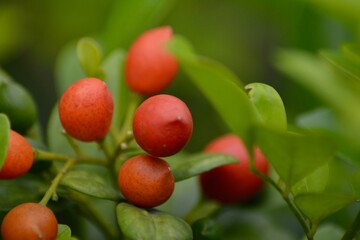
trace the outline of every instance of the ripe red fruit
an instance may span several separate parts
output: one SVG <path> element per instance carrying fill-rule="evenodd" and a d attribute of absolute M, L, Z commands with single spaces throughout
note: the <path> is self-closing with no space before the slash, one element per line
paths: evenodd
<path fill-rule="evenodd" d="M 174 96 L 162 94 L 151 97 L 146 100 L 140 105 L 135 113 L 133 123 L 133 133 L 135 139 L 142 149 L 151 155 L 158 157 L 164 157 L 172 155 L 180 151 L 188 142 L 192 136 L 193 123 L 191 114 L 188 108 L 184 102 Z"/>
<path fill-rule="evenodd" d="M 165 48 L 166 43 L 172 38 L 172 31 L 171 27 L 165 26 L 163 27 L 159 27 L 145 32 L 136 39 L 130 48 L 125 63 L 125 80 L 129 87 L 134 91 L 143 95 L 152 95 L 157 94 L 169 86 L 176 74 L 178 69 L 178 65 L 177 61 Z"/>
<path fill-rule="evenodd" d="M 113 98 L 111 93 L 103 81 L 95 78 L 84 78 L 72 84 L 63 94 L 60 100 L 59 107 L 59 116 L 63 127 L 69 135 L 79 140 L 88 142 L 103 139 L 108 132 L 111 124 L 114 106 Z"/>
<path fill-rule="evenodd" d="M 14 208 L 9 212 L 8 212 L 3 221 L 1 227 L 1 233 L 3 240 L 40 240 L 38 239 L 47 240 L 52 240 L 56 239 L 57 234 L 58 230 L 58 223 L 56 218 L 54 214 L 50 209 L 45 206 L 35 203 L 24 203 Z"/>
<path fill-rule="evenodd" d="M 238 203 L 247 201 L 253 198 L 262 188 L 264 184 L 263 180 L 251 172 L 248 151 L 240 138 L 233 134 L 227 134 L 216 139 L 209 144 L 205 149 L 206 152 L 223 153 L 235 156 L 239 161 L 239 163 L 225 165 L 218 167 L 200 175 L 200 181 L 203 192 L 210 198 L 226 204 Z M 264 174 L 268 174 L 269 169 L 269 165 L 263 154 L 261 152 L 259 148 L 255 147 L 254 150 L 255 166 L 257 170 Z"/>
<path fill-rule="evenodd" d="M 172 194 L 174 190 L 174 177 L 167 162 L 161 159 L 147 155 L 138 155 L 128 160 L 121 166 L 118 177 L 118 182 L 120 190 L 126 199 L 133 204 L 141 207 L 150 208 L 157 206 L 165 202 Z"/>
<path fill-rule="evenodd" d="M 34 157 L 32 148 L 28 141 L 22 136 L 16 132 L 10 129 L 8 149 L 4 164 L 0 171 L 0 179 L 12 179 L 23 175 L 27 173 L 30 169 L 33 163 Z"/>

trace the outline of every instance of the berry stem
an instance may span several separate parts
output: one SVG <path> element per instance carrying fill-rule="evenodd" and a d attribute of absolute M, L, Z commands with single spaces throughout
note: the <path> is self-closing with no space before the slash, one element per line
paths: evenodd
<path fill-rule="evenodd" d="M 71 146 L 72 148 L 75 152 L 75 153 L 78 157 L 82 156 L 82 152 L 79 146 L 72 137 L 65 132 L 65 130 L 62 132 L 65 137 Z"/>
<path fill-rule="evenodd" d="M 119 134 L 119 144 L 120 146 L 122 142 L 128 138 L 129 132 L 132 128 L 132 123 L 134 115 L 135 112 L 142 98 L 140 95 L 133 93 L 131 96 L 130 102 L 128 108 L 122 127 Z"/>
<path fill-rule="evenodd" d="M 49 200 L 53 197 L 56 192 L 58 185 L 59 185 L 62 178 L 75 164 L 77 159 L 69 158 L 65 165 L 53 180 L 50 186 L 42 199 L 39 203 L 45 206 L 46 206 Z"/>
<path fill-rule="evenodd" d="M 60 161 L 65 162 L 69 161 L 72 157 L 60 154 L 45 151 L 37 149 L 33 149 L 34 157 L 36 160 L 41 161 Z M 108 163 L 104 159 L 91 157 L 81 156 L 79 157 L 75 157 L 77 163 L 86 163 L 107 166 Z"/>

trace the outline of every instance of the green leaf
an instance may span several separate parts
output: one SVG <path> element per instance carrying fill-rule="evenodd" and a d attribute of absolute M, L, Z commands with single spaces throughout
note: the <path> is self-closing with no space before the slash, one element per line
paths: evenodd
<path fill-rule="evenodd" d="M 312 173 L 307 176 L 303 179 L 301 180 L 292 187 L 292 191 L 294 195 L 297 195 L 301 193 L 316 193 L 323 192 L 325 189 L 327 185 L 329 176 L 329 166 L 330 165 L 326 164 L 317 169 Z"/>
<path fill-rule="evenodd" d="M 10 130 L 10 124 L 9 120 L 5 114 L 0 113 L 0 155 L 0 169 L 3 167 L 5 160 L 7 154 Z"/>
<path fill-rule="evenodd" d="M 335 193 L 326 192 L 322 193 L 313 193 L 301 194 L 295 197 L 295 203 L 306 216 L 314 223 L 318 223 L 322 220 L 341 209 L 345 207 L 356 200 L 353 195 L 349 195 L 342 193 Z"/>
<path fill-rule="evenodd" d="M 8 211 L 18 205 L 27 202 L 38 202 L 46 191 L 48 187 L 48 183 L 44 181 L 38 177 L 30 174 L 26 174 L 28 175 L 12 180 L 0 180 L 0 211 Z"/>
<path fill-rule="evenodd" d="M 105 44 L 107 53 L 118 47 L 123 48 L 127 48 L 136 37 L 144 31 L 160 22 L 160 21 L 169 11 L 176 1 L 174 0 L 154 0 L 150 1 L 146 0 L 134 0 L 130 1 L 115 1 L 113 7 L 102 34 L 102 38 Z"/>
<path fill-rule="evenodd" d="M 180 63 L 181 67 L 199 89 L 207 98 L 217 111 L 229 128 L 233 132 L 240 136 L 244 142 L 248 142 L 247 132 L 254 121 L 254 113 L 249 100 L 245 92 L 242 88 L 242 84 L 240 81 L 231 71 L 221 64 L 215 61 L 202 57 L 196 55 L 192 52 L 191 47 L 184 38 L 178 37 L 174 37 L 172 41 L 168 44 L 168 48 L 175 54 Z"/>
<path fill-rule="evenodd" d="M 125 237 L 130 240 L 169 240 L 167 239 L 189 240 L 193 239 L 191 227 L 183 220 L 179 218 L 170 215 L 166 213 L 154 210 L 147 210 L 136 207 L 126 203 L 119 203 L 116 209 L 118 223 Z"/>
<path fill-rule="evenodd" d="M 341 54 L 341 53 L 333 51 L 322 50 L 321 52 L 320 50 L 320 56 L 322 57 L 331 64 L 331 66 L 340 73 L 347 77 L 351 80 L 353 80 L 354 85 L 358 85 L 359 87 L 360 81 L 360 64 L 356 62 L 354 62 Z"/>
<path fill-rule="evenodd" d="M 346 43 L 341 46 L 341 50 L 342 54 L 355 63 L 360 64 L 360 49 L 358 43 Z"/>
<path fill-rule="evenodd" d="M 77 48 L 76 47 L 77 56 L 82 67 L 87 77 L 98 77 L 102 75 L 102 72 L 100 68 L 102 57 L 98 44 L 94 39 L 90 38 L 86 37 L 88 38 L 83 38 L 78 41 Z"/>
<path fill-rule="evenodd" d="M 356 81 L 352 81 L 344 77 L 341 78 L 332 71 L 331 66 L 322 59 L 305 52 L 293 50 L 279 52 L 277 56 L 276 64 L 279 69 L 290 76 L 294 80 L 311 90 L 329 106 L 335 114 L 342 128 L 342 134 L 352 139 L 353 143 L 360 146 L 360 125 L 358 124 L 360 121 L 360 111 L 354 111 L 360 104 L 360 84 Z"/>
<path fill-rule="evenodd" d="M 71 230 L 69 226 L 61 224 L 59 224 L 58 227 L 58 233 L 56 239 L 57 240 L 71 240 Z"/>
<path fill-rule="evenodd" d="M 60 96 L 72 83 L 85 77 L 84 73 L 80 64 L 77 57 L 76 50 L 76 42 L 71 42 L 63 47 L 58 56 L 56 60 L 55 67 L 55 89 L 58 96 Z"/>
<path fill-rule="evenodd" d="M 250 101 L 254 107 L 257 115 L 259 119 L 260 123 L 275 129 L 282 130 L 287 130 L 287 122 L 286 113 L 284 105 L 280 96 L 274 88 L 268 85 L 261 83 L 252 83 L 245 86 L 246 91 L 247 90 Z"/>
<path fill-rule="evenodd" d="M 222 154 L 202 153 L 200 154 L 190 155 L 181 161 L 178 162 L 172 166 L 172 171 L 176 182 L 177 181 L 181 181 L 188 178 L 195 176 L 207 171 L 225 164 L 238 163 L 238 161 L 235 157 L 228 155 Z"/>
<path fill-rule="evenodd" d="M 72 189 L 91 196 L 103 199 L 118 201 L 121 197 L 119 193 L 113 189 L 107 181 L 97 174 L 93 172 L 77 170 L 73 170 L 64 175 L 61 181 L 61 185 L 68 187 Z"/>
<path fill-rule="evenodd" d="M 327 223 L 323 225 L 319 226 L 314 237 L 314 240 L 337 240 L 341 239 L 345 232 L 344 229 L 339 226 L 332 223 Z M 302 240 L 306 240 L 308 239 L 305 235 L 302 239 Z"/>
<path fill-rule="evenodd" d="M 255 129 L 254 134 L 254 138 L 255 142 L 260 148 L 276 171 L 280 177 L 287 185 L 290 189 L 295 184 L 310 174 L 333 158 L 336 150 L 334 144 L 330 139 L 323 136 L 312 134 L 307 134 L 307 135 L 288 132 L 280 132 L 260 127 Z"/>
<path fill-rule="evenodd" d="M 106 78 L 105 79 L 107 86 L 113 95 L 115 106 L 113 117 L 112 124 L 119 127 L 123 119 L 128 108 L 129 100 L 130 99 L 129 92 L 130 92 L 126 84 L 124 79 L 123 68 L 125 60 L 126 54 L 123 50 L 115 50 L 109 54 L 102 64 L 102 68 L 106 74 Z"/>

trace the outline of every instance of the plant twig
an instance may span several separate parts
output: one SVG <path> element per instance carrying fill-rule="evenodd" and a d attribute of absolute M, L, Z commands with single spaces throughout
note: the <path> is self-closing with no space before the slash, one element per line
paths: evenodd
<path fill-rule="evenodd" d="M 72 157 L 65 155 L 49 152 L 37 149 L 33 149 L 34 154 L 34 158 L 39 161 L 60 161 L 64 162 L 68 161 Z M 74 157 L 75 158 L 77 163 L 84 163 L 95 164 L 105 166 L 109 165 L 107 161 L 101 158 L 88 157 L 84 156 L 79 156 L 81 157 Z"/>
<path fill-rule="evenodd" d="M 65 165 L 53 180 L 50 186 L 42 199 L 39 203 L 45 206 L 46 206 L 49 200 L 55 195 L 56 191 L 57 188 L 60 183 L 61 180 L 65 173 L 66 174 L 75 164 L 76 160 L 71 158 L 69 158 Z"/>
<path fill-rule="evenodd" d="M 360 211 L 359 211 L 356 217 L 351 225 L 347 230 L 341 239 L 342 240 L 350 240 L 355 239 L 356 236 L 360 229 Z"/>

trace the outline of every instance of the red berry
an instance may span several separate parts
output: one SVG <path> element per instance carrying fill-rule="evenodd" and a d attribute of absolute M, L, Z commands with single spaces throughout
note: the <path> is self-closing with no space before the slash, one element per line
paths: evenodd
<path fill-rule="evenodd" d="M 22 136 L 16 132 L 10 129 L 9 141 L 6 158 L 3 166 L 0 172 L 0 179 L 12 179 L 23 175 L 27 173 L 30 169 L 33 163 L 34 157 L 32 148 L 28 141 Z"/>
<path fill-rule="evenodd" d="M 63 94 L 60 100 L 59 107 L 59 115 L 62 125 L 68 134 L 79 140 L 88 142 L 103 139 L 108 132 L 111 124 L 114 106 L 113 98 L 111 93 L 103 81 L 95 78 L 85 78 L 73 83 Z"/>
<path fill-rule="evenodd" d="M 170 85 L 178 70 L 178 65 L 177 61 L 165 48 L 166 43 L 172 38 L 172 29 L 167 26 L 163 27 L 159 27 L 145 32 L 137 38 L 130 48 L 125 63 L 125 80 L 129 87 L 134 91 L 143 95 L 153 95 L 160 92 Z"/>
<path fill-rule="evenodd" d="M 170 156 L 180 151 L 188 142 L 192 136 L 193 123 L 191 114 L 188 108 L 184 102 L 174 96 L 162 94 L 151 97 L 146 100 L 140 105 L 135 113 L 133 124 L 133 131 L 135 139 L 142 149 L 151 155 L 158 157 L 163 157 Z"/>
<path fill-rule="evenodd" d="M 223 153 L 235 156 L 239 161 L 239 163 L 225 165 L 218 167 L 200 175 L 200 180 L 203 191 L 205 195 L 222 203 L 228 204 L 244 202 L 253 198 L 262 188 L 264 184 L 263 180 L 250 171 L 250 167 L 249 156 L 245 146 L 240 138 L 233 134 L 229 134 L 219 137 L 212 142 L 205 148 L 205 152 Z M 269 169 L 269 165 L 263 154 L 261 152 L 259 148 L 255 147 L 254 150 L 255 166 L 257 170 L 264 174 L 268 174 Z"/>
<path fill-rule="evenodd" d="M 140 155 L 129 159 L 121 166 L 118 177 L 118 183 L 122 193 L 127 200 L 135 205 L 142 207 L 151 208 L 159 205 L 165 202 L 172 194 L 174 190 L 174 177 L 167 162 L 161 159 L 147 155 Z"/>
<path fill-rule="evenodd" d="M 52 240 L 56 239 L 57 234 L 58 230 L 58 223 L 56 218 L 54 214 L 50 209 L 45 206 L 35 203 L 24 203 L 14 208 L 9 212 L 8 212 L 3 221 L 1 227 L 1 233 L 3 240 Z"/>

